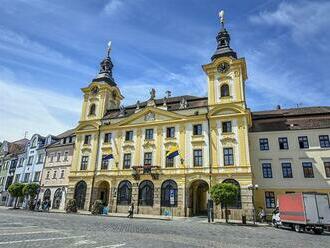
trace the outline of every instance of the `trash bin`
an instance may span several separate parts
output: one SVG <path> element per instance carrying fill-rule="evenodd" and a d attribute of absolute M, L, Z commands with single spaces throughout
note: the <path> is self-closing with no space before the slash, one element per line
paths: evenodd
<path fill-rule="evenodd" d="M 246 224 L 246 216 L 244 215 L 242 215 L 242 224 Z"/>

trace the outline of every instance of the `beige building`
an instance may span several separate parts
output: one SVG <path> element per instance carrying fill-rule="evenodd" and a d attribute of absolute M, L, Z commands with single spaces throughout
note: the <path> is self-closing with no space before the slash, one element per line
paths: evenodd
<path fill-rule="evenodd" d="M 54 209 L 64 209 L 67 190 L 68 183 L 68 179 L 72 162 L 73 151 L 75 139 L 74 131 L 73 129 L 65 132 L 57 136 L 58 141 L 46 147 L 46 155 L 44 167 L 42 173 L 41 184 L 41 188 L 39 198 L 42 201 L 47 199 L 51 201 L 51 207 Z"/>
<path fill-rule="evenodd" d="M 249 133 L 250 150 L 254 184 L 259 184 L 255 196 L 257 208 L 264 208 L 269 215 L 276 205 L 277 194 L 296 192 L 317 192 L 330 194 L 330 143 L 329 139 L 330 131 L 330 107 L 311 107 L 307 108 L 285 109 L 279 109 L 272 111 L 252 112 L 253 125 Z"/>

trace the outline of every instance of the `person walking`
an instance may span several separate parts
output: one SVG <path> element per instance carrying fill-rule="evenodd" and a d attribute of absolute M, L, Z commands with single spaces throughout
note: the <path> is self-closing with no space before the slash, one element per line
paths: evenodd
<path fill-rule="evenodd" d="M 129 215 L 128 213 L 128 218 L 133 218 L 134 210 L 134 203 L 131 203 L 130 207 L 129 205 L 129 211 L 128 209 Z"/>
<path fill-rule="evenodd" d="M 210 221 L 214 222 L 214 203 L 212 199 L 209 199 L 207 203 L 208 220 L 208 223 L 212 222 Z"/>
<path fill-rule="evenodd" d="M 259 216 L 262 223 L 266 221 L 266 214 L 263 208 L 262 208 L 260 212 L 259 211 Z"/>

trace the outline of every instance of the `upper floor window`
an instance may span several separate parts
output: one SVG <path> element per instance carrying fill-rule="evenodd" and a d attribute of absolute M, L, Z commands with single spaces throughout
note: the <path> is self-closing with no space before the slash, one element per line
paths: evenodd
<path fill-rule="evenodd" d="M 91 135 L 85 135 L 84 139 L 84 143 L 85 145 L 89 145 L 91 141 Z"/>
<path fill-rule="evenodd" d="M 57 177 L 57 171 L 55 170 L 53 174 L 53 179 L 56 179 Z"/>
<path fill-rule="evenodd" d="M 146 129 L 145 132 L 145 139 L 148 140 L 152 140 L 153 138 L 153 129 Z"/>
<path fill-rule="evenodd" d="M 25 173 L 24 176 L 23 182 L 26 183 L 29 181 L 30 173 Z"/>
<path fill-rule="evenodd" d="M 34 179 L 33 180 L 34 182 L 38 182 L 40 177 L 40 173 L 42 172 L 38 171 L 40 172 L 35 172 Z"/>
<path fill-rule="evenodd" d="M 19 159 L 18 167 L 22 167 L 24 162 L 24 158 L 23 157 Z"/>
<path fill-rule="evenodd" d="M 54 158 L 54 154 L 51 154 L 50 157 L 50 163 L 52 163 Z"/>
<path fill-rule="evenodd" d="M 64 172 L 65 172 L 62 168 L 60 178 L 63 179 L 64 177 Z"/>
<path fill-rule="evenodd" d="M 106 159 L 107 155 L 103 155 L 102 158 L 101 166 L 101 170 L 107 170 L 109 165 L 109 159 Z"/>
<path fill-rule="evenodd" d="M 88 161 L 89 157 L 87 156 L 82 156 L 81 161 L 81 170 L 86 170 L 88 165 Z"/>
<path fill-rule="evenodd" d="M 330 162 L 324 162 L 325 173 L 326 177 L 330 178 Z"/>
<path fill-rule="evenodd" d="M 60 161 L 61 153 L 59 152 L 57 153 L 57 157 L 56 161 L 59 162 Z"/>
<path fill-rule="evenodd" d="M 330 145 L 329 136 L 327 135 L 320 135 L 319 137 L 320 147 L 322 148 L 326 148 L 330 147 Z"/>
<path fill-rule="evenodd" d="M 129 169 L 131 166 L 131 153 L 126 153 L 125 155 L 124 153 L 123 162 L 123 168 L 125 169 Z"/>
<path fill-rule="evenodd" d="M 64 155 L 63 161 L 68 161 L 68 156 L 69 152 L 67 150 L 66 152 L 65 150 Z"/>
<path fill-rule="evenodd" d="M 203 164 L 203 162 L 202 149 L 197 149 L 193 150 L 193 165 L 196 166 L 202 166 Z"/>
<path fill-rule="evenodd" d="M 302 163 L 304 176 L 306 178 L 314 178 L 314 176 L 313 167 L 311 162 L 304 162 Z"/>
<path fill-rule="evenodd" d="M 152 164 L 152 153 L 150 152 L 145 152 L 144 155 L 144 165 L 151 166 Z"/>
<path fill-rule="evenodd" d="M 234 165 L 234 159 L 233 148 L 225 148 L 223 149 L 224 157 L 224 163 L 225 167 L 227 165 Z"/>
<path fill-rule="evenodd" d="M 51 178 L 50 177 L 50 171 L 47 171 L 46 178 L 47 179 Z"/>
<path fill-rule="evenodd" d="M 29 156 L 27 165 L 32 165 L 34 156 Z"/>
<path fill-rule="evenodd" d="M 269 147 L 268 138 L 260 138 L 259 141 L 260 150 L 262 151 L 267 150 L 269 150 Z"/>
<path fill-rule="evenodd" d="M 195 124 L 197 125 L 193 125 L 193 135 L 202 135 L 202 124 Z"/>
<path fill-rule="evenodd" d="M 221 97 L 225 97 L 230 96 L 229 85 L 227 84 L 223 84 L 220 89 L 221 93 Z"/>
<path fill-rule="evenodd" d="M 104 136 L 104 143 L 109 143 L 110 142 L 112 137 L 112 133 L 105 133 Z"/>
<path fill-rule="evenodd" d="M 272 178 L 272 170 L 271 163 L 262 163 L 262 167 L 263 177 L 266 178 Z"/>
<path fill-rule="evenodd" d="M 282 168 L 283 178 L 293 178 L 292 168 L 291 163 L 287 162 L 283 163 L 282 164 Z"/>
<path fill-rule="evenodd" d="M 279 148 L 280 150 L 284 150 L 289 149 L 288 143 L 288 139 L 285 137 L 280 137 L 279 139 L 278 137 L 279 144 Z"/>
<path fill-rule="evenodd" d="M 232 125 L 231 121 L 225 121 L 227 122 L 222 122 L 222 132 L 224 133 L 228 133 L 232 132 Z"/>
<path fill-rule="evenodd" d="M 38 157 L 38 159 L 37 163 L 43 163 L 43 158 L 44 158 L 43 154 L 39 154 Z"/>
<path fill-rule="evenodd" d="M 165 166 L 168 167 L 173 167 L 174 165 L 174 157 L 170 158 L 169 159 L 166 155 L 169 151 L 166 151 L 165 155 L 166 156 L 165 159 Z"/>
<path fill-rule="evenodd" d="M 166 137 L 169 138 L 174 138 L 175 136 L 175 127 L 168 127 L 166 130 Z"/>
<path fill-rule="evenodd" d="M 298 137 L 298 140 L 300 149 L 304 149 L 309 148 L 308 137 L 306 136 L 302 136 Z"/>
<path fill-rule="evenodd" d="M 126 131 L 125 136 L 125 140 L 128 141 L 132 141 L 133 139 L 133 131 Z"/>
<path fill-rule="evenodd" d="M 91 104 L 89 111 L 89 115 L 95 115 L 96 109 L 96 105 L 95 104 Z"/>

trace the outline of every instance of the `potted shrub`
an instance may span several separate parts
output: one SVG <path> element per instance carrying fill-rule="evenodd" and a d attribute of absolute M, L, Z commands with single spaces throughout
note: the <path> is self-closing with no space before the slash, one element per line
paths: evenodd
<path fill-rule="evenodd" d="M 67 213 L 77 213 L 77 207 L 76 200 L 74 199 L 69 199 L 65 207 L 66 214 Z"/>

